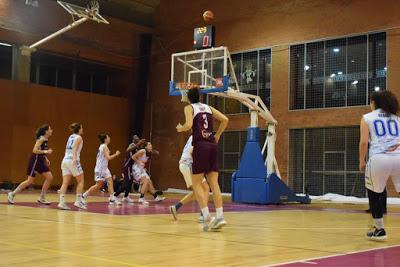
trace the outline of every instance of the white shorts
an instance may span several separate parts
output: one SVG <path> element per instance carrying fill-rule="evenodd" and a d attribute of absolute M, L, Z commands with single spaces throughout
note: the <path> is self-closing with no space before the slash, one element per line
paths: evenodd
<path fill-rule="evenodd" d="M 146 178 L 150 180 L 150 177 L 147 172 L 145 168 L 137 164 L 134 164 L 132 168 L 134 180 L 137 182 L 140 182 L 141 178 Z"/>
<path fill-rule="evenodd" d="M 400 192 L 400 154 L 376 154 L 371 157 L 368 162 L 366 166 L 365 177 L 365 182 L 366 188 L 373 191 L 377 193 L 382 193 L 386 187 L 388 178 L 391 177 L 394 185 L 397 192 Z"/>
<path fill-rule="evenodd" d="M 189 188 L 191 187 L 193 183 L 192 182 L 192 170 L 191 165 L 182 163 L 179 164 L 179 169 L 183 176 L 186 183 L 187 188 Z"/>
<path fill-rule="evenodd" d="M 108 178 L 112 178 L 112 176 L 110 171 L 107 167 L 107 169 L 100 172 L 96 172 L 95 170 L 95 179 L 96 183 L 98 181 L 104 181 Z"/>
<path fill-rule="evenodd" d="M 190 164 L 180 163 L 179 165 L 179 169 L 183 176 L 186 183 L 187 188 L 193 187 L 191 186 L 193 185 L 192 178 L 192 165 Z M 203 183 L 207 182 L 205 178 L 203 178 L 202 183 Z"/>
<path fill-rule="evenodd" d="M 76 165 L 74 165 L 72 159 L 63 159 L 61 165 L 62 175 L 65 176 L 72 175 L 70 176 L 76 177 L 84 173 L 81 165 L 79 161 L 76 162 Z"/>

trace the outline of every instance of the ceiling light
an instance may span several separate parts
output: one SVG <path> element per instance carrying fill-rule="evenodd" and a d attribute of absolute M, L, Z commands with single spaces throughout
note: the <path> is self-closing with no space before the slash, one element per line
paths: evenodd
<path fill-rule="evenodd" d="M 339 48 L 333 48 L 333 52 L 337 53 L 341 51 L 340 50 Z"/>
<path fill-rule="evenodd" d="M 336 76 L 336 74 L 332 73 L 330 76 L 330 78 L 332 78 Z"/>
<path fill-rule="evenodd" d="M 352 82 L 352 85 L 354 85 L 358 84 L 358 80 L 356 80 Z"/>
<path fill-rule="evenodd" d="M 380 87 L 379 86 L 375 86 L 374 89 L 374 91 L 379 91 L 380 89 Z"/>

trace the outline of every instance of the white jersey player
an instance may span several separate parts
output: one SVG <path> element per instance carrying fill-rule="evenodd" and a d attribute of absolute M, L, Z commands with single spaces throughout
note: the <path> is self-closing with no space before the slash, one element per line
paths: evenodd
<path fill-rule="evenodd" d="M 153 150 L 151 142 L 147 142 L 144 149 L 137 151 L 132 157 L 134 163 L 132 168 L 134 180 L 141 185 L 140 192 L 139 203 L 147 205 L 150 204 L 145 200 L 144 196 L 146 192 L 150 192 L 153 196 L 155 201 L 161 201 L 166 198 L 162 196 L 163 192 L 155 190 L 154 186 L 146 169 L 146 164 Z"/>
<path fill-rule="evenodd" d="M 94 179 L 96 183 L 91 187 L 83 194 L 83 198 L 86 200 L 89 195 L 95 192 L 100 190 L 105 182 L 107 182 L 109 194 L 110 193 L 109 204 L 121 205 L 121 203 L 114 195 L 113 182 L 111 173 L 108 168 L 108 164 L 109 160 L 112 160 L 118 156 L 121 153 L 117 150 L 114 154 L 110 155 L 110 151 L 108 145 L 110 142 L 110 136 L 104 133 L 100 133 L 98 137 L 100 141 L 100 145 L 97 153 L 95 169 L 94 168 L 95 175 Z"/>
<path fill-rule="evenodd" d="M 400 192 L 400 118 L 396 115 L 399 110 L 398 102 L 394 94 L 388 91 L 372 92 L 370 104 L 372 112 L 364 115 L 361 121 L 360 128 L 360 149 L 359 153 L 360 171 L 365 172 L 366 186 L 368 193 L 371 212 L 375 223 L 373 231 L 367 233 L 367 237 L 372 240 L 386 240 L 386 234 L 383 223 L 383 210 L 386 204 L 384 192 L 389 176 L 391 178 L 397 192 Z M 367 150 L 369 150 L 369 159 L 366 165 L 366 160 Z"/>
<path fill-rule="evenodd" d="M 59 191 L 60 196 L 60 200 L 58 206 L 59 209 L 67 210 L 71 209 L 66 205 L 65 199 L 65 195 L 69 184 L 72 177 L 75 177 L 77 181 L 76 196 L 76 200 L 73 205 L 81 209 L 86 209 L 86 205 L 82 195 L 84 183 L 84 176 L 82 167 L 80 163 L 80 154 L 83 147 L 83 138 L 82 140 L 83 128 L 80 123 L 74 123 L 70 125 L 70 129 L 72 132 L 67 141 L 65 155 L 62 161 L 61 166 L 63 178 L 63 183 Z"/>
<path fill-rule="evenodd" d="M 193 148 L 192 141 L 193 139 L 192 134 L 188 139 L 183 149 L 181 157 L 179 163 L 179 169 L 183 176 L 188 189 L 192 189 L 192 166 L 193 160 L 192 156 Z M 169 207 L 170 211 L 173 216 L 176 221 L 177 219 L 177 211 L 185 204 L 195 199 L 194 193 L 191 192 L 186 195 L 176 204 Z M 210 189 L 207 183 L 205 177 L 203 180 L 202 187 L 204 191 L 204 194 L 208 196 Z M 200 218 L 200 222 L 204 221 L 203 220 L 203 216 L 201 214 Z"/>

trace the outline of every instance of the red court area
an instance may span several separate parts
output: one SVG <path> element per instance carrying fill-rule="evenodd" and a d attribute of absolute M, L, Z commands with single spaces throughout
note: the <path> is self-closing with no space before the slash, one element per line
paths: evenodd
<path fill-rule="evenodd" d="M 400 246 L 394 246 L 392 247 L 375 249 L 362 252 L 358 252 L 341 255 L 337 255 L 321 258 L 319 258 L 279 265 L 275 265 L 273 266 L 286 267 L 308 267 L 313 266 L 336 267 L 340 266 L 344 267 L 396 267 L 400 266 Z"/>
<path fill-rule="evenodd" d="M 140 204 L 136 201 L 132 204 L 123 203 L 121 206 L 109 205 L 106 197 L 103 202 L 96 201 L 90 202 L 90 198 L 86 212 L 94 213 L 120 215 L 144 215 L 169 214 L 169 206 L 177 203 L 180 199 L 172 198 L 166 198 L 164 201 L 156 202 L 149 198 L 146 200 L 149 201 L 149 205 Z M 364 210 L 345 208 L 333 208 L 321 207 L 303 204 L 291 204 L 269 205 L 246 204 L 232 203 L 224 203 L 224 212 L 247 212 L 268 211 L 291 210 L 314 211 L 326 211 L 342 213 L 360 213 L 365 214 Z M 29 207 L 51 209 L 57 209 L 57 203 L 55 202 L 48 206 L 39 204 L 35 202 L 15 202 L 15 205 Z M 179 209 L 179 213 L 195 213 L 200 211 L 196 202 L 192 202 L 185 205 Z M 71 202 L 67 203 L 73 212 L 78 210 Z M 400 216 L 400 213 L 396 212 L 390 212 L 391 216 Z M 210 209 L 213 213 L 215 210 L 213 204 L 209 203 Z M 1 204 L 7 204 L 9 203 L 2 202 Z"/>

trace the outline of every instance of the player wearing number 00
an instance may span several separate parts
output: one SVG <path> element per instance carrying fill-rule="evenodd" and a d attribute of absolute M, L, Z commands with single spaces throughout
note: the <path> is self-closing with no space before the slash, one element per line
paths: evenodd
<path fill-rule="evenodd" d="M 187 97 L 190 105 L 185 106 L 184 110 L 185 118 L 185 125 L 178 124 L 176 128 L 178 132 L 188 131 L 192 129 L 193 158 L 192 171 L 192 175 L 193 189 L 202 212 L 204 219 L 203 230 L 208 232 L 208 229 L 219 229 L 224 226 L 226 222 L 223 217 L 222 198 L 220 188 L 218 182 L 218 165 L 217 144 L 220 137 L 228 123 L 228 118 L 223 114 L 214 108 L 199 102 L 200 95 L 198 86 L 188 90 Z M 202 181 L 205 176 L 213 193 L 213 198 L 216 209 L 216 218 L 212 218 L 209 212 L 208 205 L 208 194 L 205 193 L 202 187 Z M 220 122 L 219 127 L 215 135 L 213 133 L 213 118 Z"/>
<path fill-rule="evenodd" d="M 383 210 L 385 206 L 385 198 L 384 191 L 389 177 L 391 177 L 394 185 L 397 192 L 400 192 L 400 118 L 396 115 L 399 110 L 399 104 L 394 94 L 388 91 L 383 91 L 379 92 L 373 92 L 370 99 L 370 105 L 372 112 L 366 114 L 362 117 L 360 125 L 359 165 L 360 171 L 365 173 L 365 178 L 371 212 L 374 222 L 374 228 L 367 233 L 367 238 L 371 240 L 378 241 L 386 240 L 387 236 L 384 228 L 383 215 Z M 366 164 L 367 151 L 370 158 Z"/>

